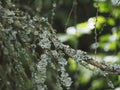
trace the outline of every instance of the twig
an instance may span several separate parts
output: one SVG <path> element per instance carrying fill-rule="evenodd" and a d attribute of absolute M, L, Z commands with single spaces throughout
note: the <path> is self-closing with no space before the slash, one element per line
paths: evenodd
<path fill-rule="evenodd" d="M 68 57 L 70 57 L 74 58 L 75 55 L 78 54 L 78 57 L 81 56 L 79 59 L 83 59 L 82 60 L 83 61 L 87 62 L 87 63 L 92 65 L 102 70 L 102 71 L 106 71 L 114 74 L 120 75 L 120 66 L 118 65 L 107 65 L 104 63 L 99 62 L 95 60 L 87 54 L 88 53 L 81 50 L 75 50 L 68 46 L 63 44 L 59 41 L 58 40 L 55 36 L 55 32 L 53 35 L 53 38 L 50 38 L 53 40 L 51 40 L 54 44 L 55 45 L 57 50 L 59 49 L 63 51 L 67 56 L 68 54 Z M 54 30 L 47 21 L 48 26 L 49 24 L 50 30 L 51 28 L 53 33 L 54 31 Z M 80 62 L 81 60 L 78 60 L 77 60 L 77 63 L 82 63 Z"/>

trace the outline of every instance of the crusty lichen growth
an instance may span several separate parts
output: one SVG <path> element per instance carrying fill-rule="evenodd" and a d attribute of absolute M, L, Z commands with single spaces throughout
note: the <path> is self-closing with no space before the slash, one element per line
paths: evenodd
<path fill-rule="evenodd" d="M 13 5 L 10 5 L 12 9 L 6 8 L 1 5 L 0 6 L 0 11 L 1 15 L 0 24 L 0 55 L 1 59 L 0 64 L 0 71 L 2 72 L 0 75 L 0 89 L 4 89 L 7 90 L 9 87 L 9 90 L 14 90 L 12 89 L 21 90 L 47 90 L 47 84 L 44 83 L 47 82 L 47 72 L 49 72 L 52 68 L 54 72 L 52 76 L 52 78 L 55 74 L 57 78 L 55 81 L 53 80 L 55 83 L 59 88 L 59 90 L 62 90 L 61 85 L 66 86 L 64 87 L 69 88 L 72 82 L 72 81 L 65 69 L 67 62 L 65 56 L 65 54 L 61 51 L 63 50 L 57 50 L 52 40 L 54 37 L 54 35 L 51 35 L 55 32 L 48 26 L 47 18 L 41 17 L 36 16 L 32 17 L 28 14 L 18 9 Z"/>

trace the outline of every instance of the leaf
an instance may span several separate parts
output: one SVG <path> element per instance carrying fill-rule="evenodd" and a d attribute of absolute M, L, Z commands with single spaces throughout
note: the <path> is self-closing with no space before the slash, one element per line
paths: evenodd
<path fill-rule="evenodd" d="M 75 63 L 74 59 L 70 58 L 68 60 L 69 65 L 69 69 L 72 71 L 75 71 L 77 68 L 76 61 Z"/>
<path fill-rule="evenodd" d="M 100 2 L 99 3 L 98 7 L 99 5 L 99 12 L 103 13 L 107 13 L 112 11 L 111 10 L 112 7 L 110 3 Z"/>
<path fill-rule="evenodd" d="M 99 29 L 100 29 L 105 22 L 106 21 L 105 17 L 101 16 L 99 16 L 97 17 L 97 21 L 96 28 Z M 96 20 L 95 16 L 94 19 Z"/>
<path fill-rule="evenodd" d="M 90 88 L 93 88 L 89 90 L 100 90 L 100 88 L 101 88 L 106 84 L 104 80 L 102 79 L 97 79 L 99 80 L 94 80 L 92 83 L 92 87 Z"/>
<path fill-rule="evenodd" d="M 108 39 L 111 35 L 110 34 L 106 34 L 106 35 L 101 36 L 99 40 L 101 41 L 99 42 L 104 42 L 108 41 Z"/>
<path fill-rule="evenodd" d="M 109 18 L 107 21 L 108 24 L 112 26 L 116 25 L 115 24 L 115 20 L 113 18 Z"/>
<path fill-rule="evenodd" d="M 84 23 L 77 24 L 77 28 L 82 28 L 87 26 L 87 22 L 82 22 Z"/>
<path fill-rule="evenodd" d="M 81 67 L 82 69 L 81 68 L 81 73 L 79 77 L 79 79 L 78 79 L 81 84 L 87 84 L 90 80 L 92 76 L 92 72 L 87 69 Z"/>

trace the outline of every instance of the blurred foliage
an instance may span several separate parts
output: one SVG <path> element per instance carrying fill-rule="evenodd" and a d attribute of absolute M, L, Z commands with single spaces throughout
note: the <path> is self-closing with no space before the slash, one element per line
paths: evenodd
<path fill-rule="evenodd" d="M 93 25 L 96 25 L 97 32 L 98 46 L 95 45 L 95 41 L 90 44 L 89 47 L 92 51 L 93 50 L 96 48 L 97 48 L 97 56 L 95 57 L 99 57 L 101 58 L 97 60 L 108 62 L 106 63 L 109 63 L 120 64 L 120 53 L 119 55 L 120 47 L 120 42 L 119 44 L 120 38 L 120 28 L 119 23 L 120 14 L 119 16 L 120 10 L 120 1 L 118 0 L 96 0 L 93 2 L 93 6 L 97 9 L 98 7 L 98 16 L 94 15 L 93 17 L 89 17 L 87 21 L 87 18 L 86 21 L 82 22 L 79 23 L 79 21 L 75 26 L 74 24 L 66 29 L 66 35 L 62 36 L 62 34 L 58 34 L 60 35 L 58 36 L 61 41 L 71 45 L 72 47 L 76 48 L 76 45 L 79 49 L 83 41 L 84 43 L 85 41 L 84 39 L 81 43 L 80 39 L 81 38 L 87 34 L 90 35 L 94 35 L 95 38 L 95 34 L 94 32 L 95 26 Z M 80 85 L 84 84 L 89 87 L 87 84 L 91 83 L 89 90 L 105 90 L 107 84 L 105 79 L 94 80 L 90 80 L 96 76 L 92 75 L 89 75 L 89 71 L 85 70 L 82 67 L 80 70 L 81 72 L 77 79 L 80 81 L 78 82 Z M 75 68 L 76 66 L 77 65 L 70 60 L 68 60 L 72 62 L 70 62 L 70 68 L 68 68 L 72 71 L 74 70 L 78 71 Z M 113 83 L 119 83 L 119 77 L 115 76 L 116 77 L 110 77 L 113 78 Z M 116 87 L 120 88 L 119 84 L 116 84 Z M 114 79 L 117 78 L 118 78 L 118 80 Z M 68 36 L 67 37 L 67 38 L 64 37 Z M 62 39 L 63 37 L 64 39 L 64 40 Z M 90 51 L 89 51 L 90 53 L 92 52 Z M 90 74 L 92 73 L 91 71 Z M 80 89 L 75 89 L 78 90 Z M 97 18 L 97 22 L 96 20 Z M 80 43 L 78 43 L 79 41 Z M 83 12 L 84 14 L 84 11 Z M 94 41 L 94 38 L 93 39 Z"/>

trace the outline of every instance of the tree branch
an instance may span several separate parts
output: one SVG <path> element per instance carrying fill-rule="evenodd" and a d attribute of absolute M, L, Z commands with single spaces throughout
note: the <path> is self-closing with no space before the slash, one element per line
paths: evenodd
<path fill-rule="evenodd" d="M 106 71 L 114 74 L 120 75 L 120 65 L 115 65 L 117 64 L 112 65 L 108 65 L 104 63 L 99 62 L 95 60 L 90 56 L 87 54 L 88 53 L 81 50 L 75 50 L 66 45 L 63 44 L 58 40 L 53 28 L 51 26 L 47 21 L 47 24 L 50 28 L 53 34 L 51 35 L 53 35 L 51 39 L 56 47 L 56 49 L 60 49 L 61 50 L 67 55 L 70 57 L 74 58 L 75 61 L 79 63 L 81 63 L 81 60 L 87 62 L 87 63 L 92 65 L 102 70 L 102 71 Z"/>
<path fill-rule="evenodd" d="M 118 65 L 106 65 L 105 63 L 101 63 L 97 61 L 96 61 L 93 59 L 89 60 L 85 60 L 86 62 L 99 68 L 104 71 L 112 72 L 112 73 L 120 75 L 120 66 Z"/>

